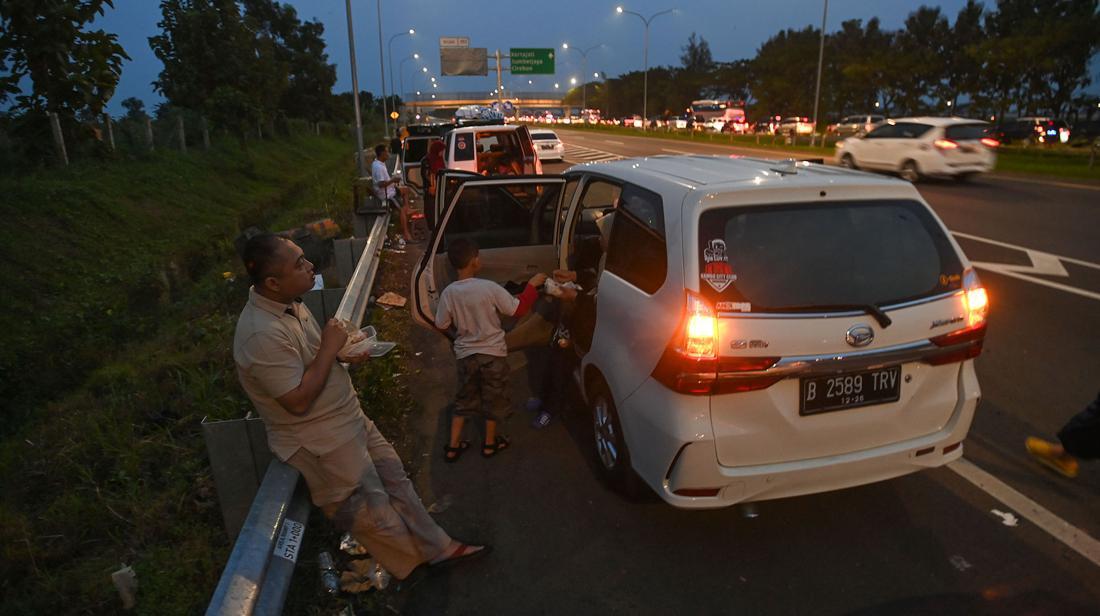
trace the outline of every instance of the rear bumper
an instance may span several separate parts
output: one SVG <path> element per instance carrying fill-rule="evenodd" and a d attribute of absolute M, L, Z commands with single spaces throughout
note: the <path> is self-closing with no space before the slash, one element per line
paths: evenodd
<path fill-rule="evenodd" d="M 992 171 L 995 165 L 995 159 L 991 158 L 986 160 L 974 162 L 952 162 L 946 159 L 940 158 L 939 160 L 935 159 L 927 160 L 920 170 L 922 174 L 935 177 L 951 177 L 964 174 L 987 173 Z"/>
<path fill-rule="evenodd" d="M 564 156 L 564 147 L 559 147 L 551 150 L 543 150 L 540 148 L 536 148 L 536 155 L 539 160 L 561 160 Z"/>
<path fill-rule="evenodd" d="M 650 380 L 622 404 L 623 426 L 635 470 L 662 499 L 676 507 L 701 509 L 726 507 L 739 503 L 818 493 L 881 481 L 949 463 L 962 455 L 961 445 L 946 453 L 943 448 L 962 442 L 968 433 L 980 395 L 972 359 L 962 363 L 957 382 L 958 394 L 955 408 L 945 426 L 934 433 L 866 450 L 796 461 L 737 467 L 722 466 L 718 461 L 705 398 L 679 395 Z M 687 497 L 674 494 L 677 489 L 719 488 L 718 495 L 711 497 Z"/>

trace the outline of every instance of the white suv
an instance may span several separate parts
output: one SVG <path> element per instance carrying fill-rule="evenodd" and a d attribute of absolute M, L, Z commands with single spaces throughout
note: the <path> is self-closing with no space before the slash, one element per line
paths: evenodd
<path fill-rule="evenodd" d="M 541 161 L 548 160 L 561 162 L 564 158 L 565 149 L 563 144 L 558 136 L 554 131 L 549 129 L 534 128 L 530 130 L 531 137 L 535 145 L 537 158 Z"/>
<path fill-rule="evenodd" d="M 444 152 L 445 168 L 490 175 L 495 175 L 499 164 L 506 161 L 524 174 L 542 174 L 542 164 L 537 156 L 530 131 L 526 125 L 473 125 L 459 127 L 446 133 L 444 137 L 445 148 Z"/>
<path fill-rule="evenodd" d="M 571 167 L 564 175 L 491 179 L 449 172 L 438 205 L 443 215 L 412 278 L 413 318 L 429 328 L 441 291 L 455 278 L 446 258 L 447 243 L 464 236 L 479 243 L 483 276 L 502 284 L 567 266 L 572 255 L 592 248 L 597 219 L 615 210 L 604 254 L 596 255 L 600 266 L 590 319 L 582 319 L 579 302 L 570 326 L 578 361 L 575 376 L 592 417 L 597 465 L 610 483 L 631 492 L 645 484 L 675 507 L 704 508 L 832 490 L 882 480 L 944 464 L 959 457 L 980 395 L 972 359 L 982 351 L 988 300 L 971 266 L 941 221 L 908 182 L 813 164 L 695 155 L 650 157 Z"/>
<path fill-rule="evenodd" d="M 989 125 L 985 122 L 960 118 L 915 117 L 889 120 L 863 136 L 845 139 L 836 144 L 836 160 L 840 165 L 851 168 L 894 172 L 913 183 L 926 176 L 953 177 L 964 180 L 978 174 L 992 171 L 996 160 L 995 149 L 1000 143 L 986 134 Z"/>

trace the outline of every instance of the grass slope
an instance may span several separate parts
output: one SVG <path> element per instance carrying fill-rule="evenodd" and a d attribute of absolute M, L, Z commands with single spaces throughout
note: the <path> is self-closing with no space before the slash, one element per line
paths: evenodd
<path fill-rule="evenodd" d="M 0 181 L 6 225 L 0 228 L 0 267 L 15 316 L 6 331 L 2 358 L 5 406 L 18 399 L 21 422 L 13 425 L 11 407 L 6 412 L 10 434 L 0 443 L 0 614 L 117 613 L 121 607 L 109 575 L 124 563 L 133 565 L 139 579 L 138 614 L 191 614 L 203 611 L 230 550 L 221 522 L 199 428 L 201 417 L 241 417 L 251 407 L 236 382 L 231 353 L 232 330 L 248 289 L 230 242 L 243 225 L 290 228 L 323 216 L 347 219 L 354 147 L 337 139 L 310 137 L 254 144 L 245 152 L 232 145 L 189 157 L 164 152 L 142 161 L 91 166 Z"/>

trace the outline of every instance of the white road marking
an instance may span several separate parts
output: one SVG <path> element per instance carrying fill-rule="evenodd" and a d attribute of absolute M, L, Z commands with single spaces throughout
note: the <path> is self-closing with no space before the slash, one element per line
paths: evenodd
<path fill-rule="evenodd" d="M 605 143 L 616 145 L 621 145 L 619 146 L 625 145 L 624 142 L 612 140 L 607 139 L 609 140 L 604 140 Z"/>
<path fill-rule="evenodd" d="M 582 146 L 565 143 L 565 160 L 575 162 L 599 162 L 622 159 L 622 156 L 613 153 Z"/>
<path fill-rule="evenodd" d="M 676 154 L 685 155 L 696 154 L 693 152 L 691 152 L 673 149 L 662 148 L 661 150 L 664 152 L 672 153 Z"/>
<path fill-rule="evenodd" d="M 973 262 L 974 267 L 990 271 L 1029 282 L 1096 300 L 1100 300 L 1100 293 L 1036 277 L 1033 275 L 1048 275 L 1070 277 L 1062 262 L 1100 270 L 1099 264 L 1036 250 L 1000 241 L 964 233 L 952 231 L 954 235 L 963 238 L 1017 250 L 1027 254 L 1032 263 L 1030 266 L 1024 265 L 995 263 L 991 262 Z"/>
<path fill-rule="evenodd" d="M 946 466 L 951 470 L 1046 532 L 1057 540 L 1080 554 L 1095 565 L 1100 566 L 1100 542 L 1085 532 L 1071 525 L 1037 503 L 1009 486 L 964 458 L 960 458 Z"/>

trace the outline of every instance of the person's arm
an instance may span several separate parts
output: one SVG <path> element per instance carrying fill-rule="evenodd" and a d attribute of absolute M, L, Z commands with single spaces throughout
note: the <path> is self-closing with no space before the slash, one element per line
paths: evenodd
<path fill-rule="evenodd" d="M 540 273 L 533 276 L 525 287 L 523 291 L 514 298 L 519 300 L 510 316 L 521 317 L 527 313 L 538 299 L 538 293 L 537 288 L 546 282 L 547 275 Z"/>
<path fill-rule="evenodd" d="M 446 292 L 441 295 L 434 320 L 434 324 L 435 328 L 446 336 L 451 337 L 450 329 L 453 324 L 453 320 L 450 307 L 450 296 Z"/>
<path fill-rule="evenodd" d="M 347 334 L 342 325 L 335 319 L 330 319 L 322 333 L 321 343 L 314 360 L 302 375 L 301 381 L 297 387 L 275 398 L 278 403 L 290 413 L 299 416 L 308 414 L 313 404 L 322 391 L 324 387 L 338 352 L 343 346 L 347 338 Z"/>

